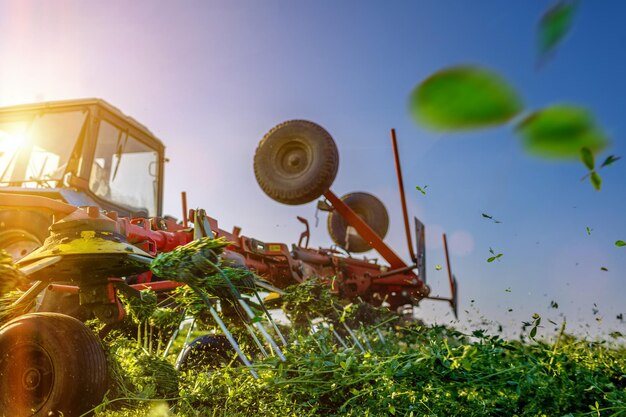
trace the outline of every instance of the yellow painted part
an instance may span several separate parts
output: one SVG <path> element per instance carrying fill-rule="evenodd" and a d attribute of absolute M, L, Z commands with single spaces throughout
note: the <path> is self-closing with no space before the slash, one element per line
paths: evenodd
<path fill-rule="evenodd" d="M 81 237 L 65 243 L 58 243 L 44 246 L 36 250 L 19 261 L 21 265 L 38 259 L 55 256 L 71 255 L 100 254 L 134 254 L 150 258 L 152 258 L 152 256 L 133 245 L 126 242 L 117 242 L 97 237 L 95 231 L 81 231 Z"/>
<path fill-rule="evenodd" d="M 265 302 L 277 301 L 281 299 L 281 295 L 279 293 L 273 292 L 271 293 L 270 293 L 262 300 Z"/>
<path fill-rule="evenodd" d="M 269 251 L 272 252 L 280 252 L 281 250 L 281 245 L 277 244 L 270 244 L 269 247 Z"/>

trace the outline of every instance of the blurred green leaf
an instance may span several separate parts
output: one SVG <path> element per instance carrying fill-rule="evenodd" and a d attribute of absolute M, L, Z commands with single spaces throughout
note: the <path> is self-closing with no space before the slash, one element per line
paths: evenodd
<path fill-rule="evenodd" d="M 577 5 L 577 1 L 561 1 L 552 7 L 544 14 L 540 20 L 538 30 L 539 40 L 539 49 L 540 55 L 545 57 L 545 55 L 553 51 L 564 38 L 570 30 Z"/>
<path fill-rule="evenodd" d="M 503 79 L 497 74 L 489 70 L 474 66 L 458 66 L 444 69 L 435 73 L 419 84 L 412 92 L 410 98 L 410 111 L 416 121 L 433 130 L 446 131 L 463 130 L 481 128 L 503 124 L 519 113 L 523 107 L 521 100 L 515 90 Z"/>
<path fill-rule="evenodd" d="M 591 235 L 591 231 L 594 230 L 588 227 L 586 227 L 587 234 L 590 235 Z"/>
<path fill-rule="evenodd" d="M 587 147 L 583 147 L 580 151 L 580 156 L 582 161 L 585 165 L 590 171 L 594 169 L 595 167 L 595 163 L 593 154 Z"/>
<path fill-rule="evenodd" d="M 626 246 L 626 242 L 625 242 L 622 240 L 618 240 L 615 242 L 615 246 L 619 247 L 623 247 Z"/>
<path fill-rule="evenodd" d="M 600 191 L 602 182 L 601 178 L 597 172 L 592 172 L 590 177 L 590 181 L 594 187 L 597 191 Z"/>
<path fill-rule="evenodd" d="M 608 272 L 608 268 L 604 267 L 599 268 L 603 271 Z"/>
<path fill-rule="evenodd" d="M 426 185 L 422 187 L 416 186 L 416 190 L 420 192 L 424 195 L 426 194 L 426 193 L 425 189 L 429 186 Z"/>
<path fill-rule="evenodd" d="M 601 168 L 608 166 L 612 164 L 618 160 L 622 158 L 621 157 L 617 157 L 613 155 L 610 155 L 610 156 L 606 158 L 604 162 L 601 164 Z"/>
<path fill-rule="evenodd" d="M 555 158 L 572 158 L 579 157 L 582 148 L 586 148 L 591 152 L 596 153 L 608 145 L 608 140 L 605 135 L 596 124 L 594 118 L 588 110 L 582 107 L 571 105 L 554 105 L 532 113 L 517 125 L 516 131 L 521 137 L 523 145 L 528 152 L 537 156 Z"/>
<path fill-rule="evenodd" d="M 489 247 L 489 251 L 493 256 L 488 258 L 487 261 L 489 263 L 493 262 L 496 260 L 497 260 L 503 256 L 503 254 L 501 253 L 496 254 L 491 247 L 490 249 Z"/>
<path fill-rule="evenodd" d="M 535 338 L 535 337 L 537 333 L 537 327 L 533 327 L 531 330 L 530 335 L 531 338 Z"/>

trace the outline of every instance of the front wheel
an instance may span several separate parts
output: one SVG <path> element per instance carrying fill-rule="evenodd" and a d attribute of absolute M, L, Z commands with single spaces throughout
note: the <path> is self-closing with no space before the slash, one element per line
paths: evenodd
<path fill-rule="evenodd" d="M 96 338 L 82 322 L 69 316 L 53 313 L 34 313 L 21 316 L 11 321 L 0 329 L 0 411 L 0 416 L 9 417 L 80 416 L 102 401 L 108 385 L 107 363 L 104 351 Z"/>

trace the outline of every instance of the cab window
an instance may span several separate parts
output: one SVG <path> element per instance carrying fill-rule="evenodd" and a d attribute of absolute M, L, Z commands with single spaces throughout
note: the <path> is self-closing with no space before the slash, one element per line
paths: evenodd
<path fill-rule="evenodd" d="M 151 216 L 156 215 L 158 167 L 158 153 L 154 150 L 136 138 L 107 121 L 101 120 L 99 127 L 96 148 L 89 183 L 90 190 L 99 197 L 137 212 L 145 211 Z"/>

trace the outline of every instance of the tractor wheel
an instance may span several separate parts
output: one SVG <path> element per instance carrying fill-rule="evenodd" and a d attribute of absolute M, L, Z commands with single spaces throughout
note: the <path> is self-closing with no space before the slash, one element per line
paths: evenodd
<path fill-rule="evenodd" d="M 50 216 L 39 212 L 23 210 L 25 211 L 5 210 L 7 211 L 0 211 L 0 226 L 2 226 L 0 233 L 0 249 L 4 249 L 16 261 L 22 258 L 41 246 L 43 242 L 48 235 L 48 228 L 51 224 L 52 220 Z"/>
<path fill-rule="evenodd" d="M 51 313 L 35 313 L 25 315 L 11 321 L 0 329 L 0 414 L 4 417 L 13 416 L 28 417 L 59 416 L 80 416 L 101 402 L 108 385 L 107 364 L 105 354 L 97 339 L 83 323 L 69 316 Z"/>
<path fill-rule="evenodd" d="M 339 163 L 338 152 L 335 142 L 327 131 L 317 124 L 303 120 L 291 120 L 280 124 L 269 131 L 260 142 L 254 156 L 254 169 L 257 182 L 266 194 L 273 199 L 284 204 L 295 205 L 307 203 L 316 199 L 329 189 L 336 176 Z"/>
<path fill-rule="evenodd" d="M 387 211 L 383 203 L 377 198 L 371 194 L 360 192 L 354 192 L 341 197 L 341 200 L 357 214 L 361 218 L 383 239 L 388 231 L 389 219 Z M 337 211 L 333 211 L 329 214 L 327 223 L 328 231 L 332 240 L 339 246 L 348 251 L 357 253 L 369 251 L 372 247 L 355 231 L 352 233 L 348 233 L 349 223 Z"/>
<path fill-rule="evenodd" d="M 234 351 L 226 338 L 222 336 L 206 335 L 194 339 L 190 344 L 186 346 L 177 362 L 176 368 L 183 372 L 191 370 L 200 371 L 207 371 L 214 370 L 229 364 Z"/>

